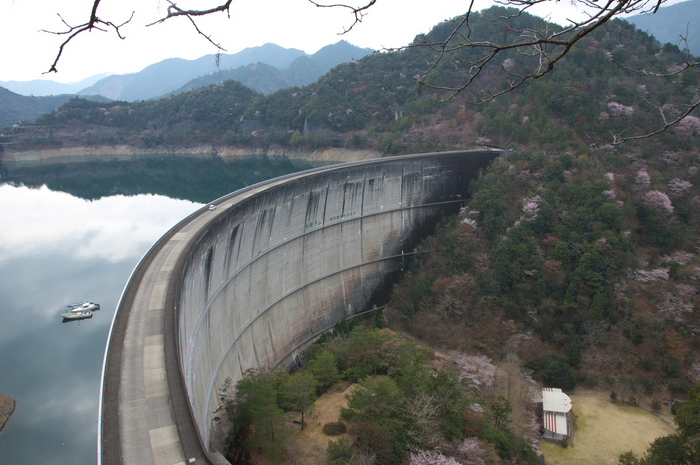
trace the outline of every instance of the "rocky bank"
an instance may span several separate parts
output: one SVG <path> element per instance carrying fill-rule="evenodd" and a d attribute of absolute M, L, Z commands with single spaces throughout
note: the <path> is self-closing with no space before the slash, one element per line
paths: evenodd
<path fill-rule="evenodd" d="M 139 159 L 178 156 L 197 158 L 219 157 L 225 160 L 240 157 L 260 156 L 277 157 L 284 157 L 295 160 L 303 160 L 311 162 L 344 162 L 364 160 L 382 157 L 382 153 L 374 150 L 368 150 L 336 148 L 327 148 L 310 151 L 295 150 L 281 147 L 253 148 L 237 147 L 220 147 L 208 145 L 182 148 L 145 148 L 122 145 L 113 146 L 79 147 L 66 147 L 47 149 L 19 150 L 7 149 L 4 153 L 0 153 L 0 161 L 11 162 L 41 161 L 43 163 L 66 163 L 103 160 L 108 161 L 126 161 Z"/>
<path fill-rule="evenodd" d="M 1 432 L 8 421 L 15 409 L 16 402 L 13 398 L 6 394 L 0 392 L 0 430 Z"/>

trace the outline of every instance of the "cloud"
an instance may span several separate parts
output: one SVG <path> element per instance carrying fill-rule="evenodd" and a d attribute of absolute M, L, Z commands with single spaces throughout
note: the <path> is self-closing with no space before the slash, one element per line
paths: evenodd
<path fill-rule="evenodd" d="M 101 258 L 113 262 L 119 261 L 131 256 L 143 249 L 143 243 L 153 243 L 178 221 L 201 206 L 192 202 L 154 195 L 140 195 L 131 197 L 114 196 L 92 201 L 80 199 L 65 193 L 51 191 L 45 187 L 37 189 L 4 185 L 0 187 L 0 205 L 14 205 L 16 208 L 5 208 L 3 214 L 3 226 L 0 230 L 0 262 L 13 260 L 32 255 L 67 253 L 78 259 L 88 259 Z"/>

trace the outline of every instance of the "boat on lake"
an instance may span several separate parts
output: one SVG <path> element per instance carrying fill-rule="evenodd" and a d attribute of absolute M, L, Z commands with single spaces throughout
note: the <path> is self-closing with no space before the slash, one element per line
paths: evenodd
<path fill-rule="evenodd" d="M 71 312 L 91 311 L 95 311 L 100 309 L 100 305 L 96 303 L 89 301 L 81 301 L 83 302 L 78 302 L 67 305 Z"/>
<path fill-rule="evenodd" d="M 71 308 L 76 307 L 78 307 L 86 303 L 90 303 L 90 301 L 86 300 L 83 301 L 72 303 L 67 304 L 66 306 Z"/>
<path fill-rule="evenodd" d="M 69 312 L 63 313 L 60 315 L 66 320 L 72 320 L 90 318 L 92 317 L 92 310 L 74 310 Z"/>

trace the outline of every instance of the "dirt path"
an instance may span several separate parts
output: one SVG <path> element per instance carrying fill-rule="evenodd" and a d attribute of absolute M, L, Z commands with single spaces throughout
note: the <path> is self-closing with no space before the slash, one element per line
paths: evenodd
<path fill-rule="evenodd" d="M 358 386 L 345 383 L 320 397 L 315 403 L 315 415 L 308 420 L 304 431 L 300 431 L 298 423 L 293 425 L 295 433 L 286 442 L 288 453 L 287 465 L 316 464 L 326 463 L 326 453 L 327 445 L 330 440 L 335 440 L 345 435 L 332 437 L 323 433 L 322 428 L 325 423 L 338 421 L 341 407 L 347 407 L 347 396 Z"/>
<path fill-rule="evenodd" d="M 586 393 L 570 396 L 573 402 L 573 412 L 576 417 L 576 426 L 573 439 L 567 448 L 545 441 L 539 443 L 548 465 L 616 465 L 620 454 L 630 450 L 641 456 L 656 438 L 674 433 L 675 429 L 668 424 L 661 418 L 643 409 L 615 404 L 601 394 Z"/>

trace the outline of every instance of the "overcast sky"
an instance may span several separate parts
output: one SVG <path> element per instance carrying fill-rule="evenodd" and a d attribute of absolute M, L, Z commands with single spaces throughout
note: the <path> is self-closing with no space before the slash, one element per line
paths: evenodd
<path fill-rule="evenodd" d="M 0 0 L 0 81 L 46 79 L 62 82 L 75 82 L 93 75 L 107 72 L 121 74 L 139 71 L 149 65 L 170 57 L 193 59 L 216 52 L 215 47 L 198 35 L 186 18 L 175 18 L 149 28 L 144 25 L 164 17 L 168 4 L 167 0 L 102 0 L 97 17 L 118 24 L 127 20 L 134 11 L 133 20 L 122 28 L 123 41 L 113 31 L 84 33 L 72 41 L 66 48 L 58 65 L 58 73 L 44 74 L 50 67 L 65 36 L 54 35 L 40 30 L 65 31 L 66 27 L 59 16 L 69 25 L 78 25 L 88 20 L 93 0 Z M 350 13 L 342 8 L 318 8 L 303 0 L 233 0 L 230 18 L 221 13 L 198 20 L 199 27 L 225 48 L 225 53 L 235 53 L 247 47 L 263 45 L 268 42 L 313 53 L 322 47 L 344 39 L 357 46 L 378 49 L 406 45 L 418 34 L 426 32 L 437 23 L 465 12 L 470 2 L 462 0 L 378 0 L 361 23 L 348 34 L 338 35 L 353 22 Z M 550 14 L 553 21 L 563 23 L 567 17 L 580 17 L 581 13 L 572 8 L 571 1 L 549 2 L 533 13 L 543 16 Z M 202 8 L 218 4 L 220 0 L 184 0 L 178 5 Z M 476 10 L 491 6 L 492 0 L 476 0 Z"/>

